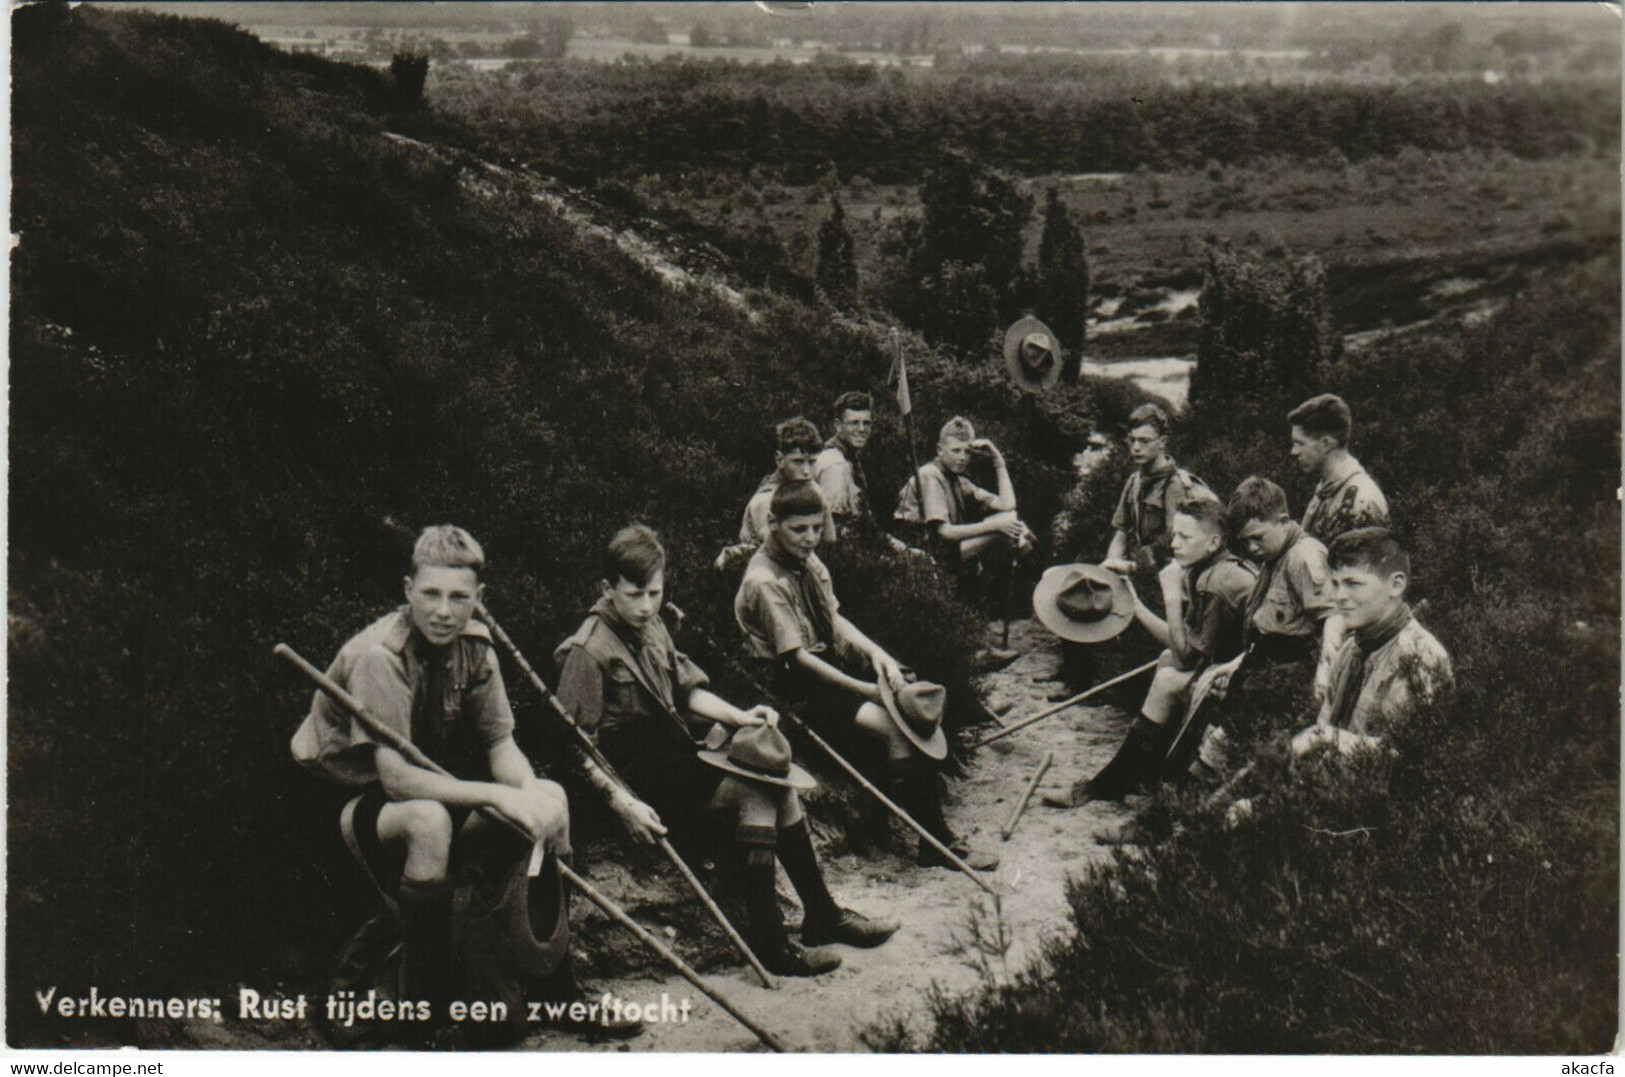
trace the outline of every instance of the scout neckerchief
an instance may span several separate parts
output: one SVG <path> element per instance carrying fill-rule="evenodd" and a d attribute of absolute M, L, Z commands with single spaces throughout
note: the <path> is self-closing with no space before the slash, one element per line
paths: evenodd
<path fill-rule="evenodd" d="M 926 467 L 935 466 L 939 474 L 944 477 L 945 485 L 951 505 L 952 523 L 961 524 L 966 521 L 965 507 L 960 486 L 961 476 L 950 472 L 937 461 L 933 461 Z M 920 493 L 922 517 L 924 515 L 923 488 Z"/>
<path fill-rule="evenodd" d="M 787 572 L 796 582 L 803 605 L 819 642 L 834 646 L 833 611 L 826 604 L 824 595 L 816 585 L 806 562 L 797 560 L 786 552 L 770 547 L 767 551 L 770 558 Z"/>
<path fill-rule="evenodd" d="M 1187 568 L 1183 579 L 1185 623 L 1189 626 L 1192 622 L 1191 614 L 1195 613 L 1199 618 L 1202 611 L 1195 608 L 1202 595 L 1200 584 L 1202 576 L 1210 571 L 1229 556 L 1228 551 L 1221 545 L 1218 549 L 1198 563 Z"/>
<path fill-rule="evenodd" d="M 457 642 L 440 648 L 433 645 L 413 627 L 409 636 L 409 646 L 424 673 L 412 697 L 411 718 L 411 739 L 432 759 L 443 759 L 446 739 L 446 692 L 452 649 Z"/>
<path fill-rule="evenodd" d="M 589 612 L 600 620 L 608 631 L 613 644 L 619 649 L 621 659 L 633 673 L 640 685 L 659 707 L 678 727 L 687 743 L 695 739 L 676 709 L 669 676 L 664 669 L 655 669 L 645 659 L 658 649 L 664 650 L 662 638 L 663 627 L 657 619 L 652 619 L 649 626 L 639 632 L 621 618 L 608 598 L 600 598 Z"/>
<path fill-rule="evenodd" d="M 1275 559 L 1262 567 L 1247 605 L 1244 626 L 1244 643 L 1250 643 L 1256 634 L 1254 618 L 1264 604 L 1275 575 L 1292 549 L 1308 535 L 1296 522 L 1289 525 L 1292 530 L 1288 541 Z"/>
<path fill-rule="evenodd" d="M 1143 502 L 1146 498 L 1147 484 L 1163 480 L 1160 489 L 1153 486 L 1151 495 L 1166 500 L 1167 486 L 1178 469 L 1171 457 L 1163 455 L 1163 466 L 1136 472 L 1137 483 L 1133 493 L 1130 509 L 1135 535 L 1141 546 L 1152 545 L 1162 536 L 1146 536 L 1143 532 Z M 1172 514 L 1164 504 L 1164 529 L 1172 518 Z"/>
<path fill-rule="evenodd" d="M 852 467 L 854 485 L 860 493 L 864 511 L 863 515 L 867 517 L 871 523 L 878 526 L 878 521 L 874 518 L 872 502 L 868 495 L 868 486 L 861 456 L 842 441 L 838 435 L 832 435 L 826 443 L 826 448 L 833 448 L 840 452 Z"/>
<path fill-rule="evenodd" d="M 1394 640 L 1414 618 L 1409 604 L 1401 603 L 1396 609 L 1380 621 L 1351 633 L 1354 645 L 1352 657 L 1341 670 L 1331 690 L 1330 722 L 1337 728 L 1347 728 L 1363 685 L 1365 664 L 1370 655 Z"/>

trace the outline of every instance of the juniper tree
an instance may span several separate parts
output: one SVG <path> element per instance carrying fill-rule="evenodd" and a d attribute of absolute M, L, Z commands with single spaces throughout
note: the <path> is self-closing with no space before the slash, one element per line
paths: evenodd
<path fill-rule="evenodd" d="M 1202 319 L 1196 367 L 1192 374 L 1190 396 L 1193 407 L 1234 409 L 1255 416 L 1282 414 L 1294 403 L 1313 392 L 1321 376 L 1321 365 L 1341 355 L 1341 341 L 1332 324 L 1326 290 L 1326 274 L 1320 260 L 1312 256 L 1263 260 L 1255 256 L 1211 248 L 1199 307 Z"/>
<path fill-rule="evenodd" d="M 390 69 L 396 92 L 398 107 L 408 110 L 425 108 L 424 89 L 429 65 L 429 56 L 423 53 L 407 52 L 393 55 Z"/>
<path fill-rule="evenodd" d="M 1038 315 L 1054 330 L 1069 358 L 1065 370 L 1069 380 L 1076 377 L 1086 337 L 1090 269 L 1083 240 L 1070 211 L 1060 199 L 1058 189 L 1048 189 L 1044 224 L 1038 255 L 1039 292 Z"/>
<path fill-rule="evenodd" d="M 833 306 L 850 309 L 857 302 L 858 276 L 852 238 L 846 225 L 844 210 L 838 198 L 831 198 L 831 213 L 821 225 L 818 236 L 817 264 L 815 274 L 817 288 Z"/>

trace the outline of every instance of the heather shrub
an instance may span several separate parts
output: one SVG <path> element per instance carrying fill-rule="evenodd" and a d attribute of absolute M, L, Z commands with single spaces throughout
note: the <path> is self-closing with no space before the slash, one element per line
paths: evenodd
<path fill-rule="evenodd" d="M 1418 615 L 1453 655 L 1458 690 L 1392 733 L 1390 755 L 1287 757 L 1285 736 L 1310 721 L 1306 685 L 1275 674 L 1248 680 L 1240 753 L 1255 765 L 1227 796 L 1210 802 L 1205 789 L 1166 788 L 1142 816 L 1152 840 L 1075 880 L 1069 892 L 1074 932 L 1055 941 L 1032 966 L 963 997 L 933 995 L 931 1028 L 879 1027 L 876 1045 L 939 1051 L 1531 1053 L 1606 1052 L 1614 1040 L 1618 906 L 1618 509 L 1611 492 L 1618 466 L 1618 261 L 1611 260 L 1548 273 L 1479 329 L 1404 338 L 1326 366 L 1322 374 L 1355 411 L 1355 449 L 1388 490 L 1397 526 L 1411 544 Z M 1199 406 L 1179 434 L 1183 457 L 1218 488 L 1255 469 L 1287 478 L 1284 414 L 1296 401 L 1261 387 L 1259 411 L 1283 416 L 1275 433 L 1231 427 Z M 1236 796 L 1251 797 L 1251 815 L 1226 819 Z"/>

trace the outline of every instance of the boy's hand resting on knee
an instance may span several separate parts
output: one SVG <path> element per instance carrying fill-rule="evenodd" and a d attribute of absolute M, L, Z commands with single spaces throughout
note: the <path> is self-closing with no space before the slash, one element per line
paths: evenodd
<path fill-rule="evenodd" d="M 552 804 L 535 796 L 530 791 L 496 783 L 493 787 L 489 805 L 500 817 L 522 829 L 532 841 L 539 842 L 549 840 L 559 830 L 559 820 Z"/>

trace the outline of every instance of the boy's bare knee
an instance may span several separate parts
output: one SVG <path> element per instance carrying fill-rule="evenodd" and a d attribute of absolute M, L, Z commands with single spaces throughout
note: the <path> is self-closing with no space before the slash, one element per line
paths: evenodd
<path fill-rule="evenodd" d="M 539 809 L 556 818 L 564 827 L 568 827 L 569 813 L 567 794 L 561 785 L 550 780 L 537 778 L 532 778 L 523 785 L 523 791 Z"/>

